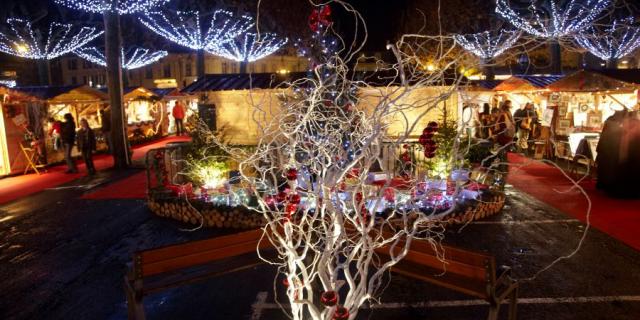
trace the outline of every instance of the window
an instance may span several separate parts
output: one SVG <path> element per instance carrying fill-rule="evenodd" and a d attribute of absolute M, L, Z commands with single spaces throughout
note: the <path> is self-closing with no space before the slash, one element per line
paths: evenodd
<path fill-rule="evenodd" d="M 187 62 L 185 68 L 185 72 L 187 77 L 191 77 L 193 74 L 193 69 L 192 64 L 191 62 Z"/>
<path fill-rule="evenodd" d="M 92 63 L 86 60 L 83 60 L 83 64 L 82 65 L 83 69 L 92 69 L 93 67 Z"/>
<path fill-rule="evenodd" d="M 153 70 L 151 66 L 150 66 L 146 68 L 145 69 L 145 78 L 148 79 L 153 79 Z"/>
<path fill-rule="evenodd" d="M 262 72 L 262 73 L 266 73 L 267 71 L 267 65 L 263 63 L 261 66 Z"/>
<path fill-rule="evenodd" d="M 171 68 L 170 64 L 165 64 L 163 70 L 163 77 L 166 78 L 170 78 L 171 76 Z"/>
<path fill-rule="evenodd" d="M 224 74 L 228 73 L 228 66 L 226 62 L 223 62 L 221 66 L 222 68 L 222 73 Z"/>
<path fill-rule="evenodd" d="M 83 76 L 83 84 L 87 84 L 88 82 L 87 76 Z"/>
<path fill-rule="evenodd" d="M 71 70 L 77 70 L 77 60 L 75 59 L 69 59 L 68 62 L 68 69 Z"/>
<path fill-rule="evenodd" d="M 71 79 L 71 83 L 72 85 L 76 85 L 77 83 L 77 78 L 74 76 L 72 76 Z"/>
<path fill-rule="evenodd" d="M 232 66 L 231 71 L 231 73 L 238 73 L 237 68 L 238 70 L 238 66 L 237 63 L 232 63 L 231 68 Z"/>

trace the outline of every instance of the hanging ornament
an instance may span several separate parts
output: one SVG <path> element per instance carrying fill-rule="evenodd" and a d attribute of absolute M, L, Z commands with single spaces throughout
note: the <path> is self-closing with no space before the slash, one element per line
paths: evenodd
<path fill-rule="evenodd" d="M 292 181 L 297 180 L 298 174 L 297 170 L 295 168 L 291 168 L 287 170 L 286 175 L 287 180 Z"/>
<path fill-rule="evenodd" d="M 312 31 L 316 32 L 322 27 L 328 27 L 332 23 L 331 18 L 331 9 L 329 5 L 323 5 L 320 9 L 316 9 L 312 11 L 311 15 L 309 16 L 308 21 L 309 26 Z"/>
<path fill-rule="evenodd" d="M 437 122 L 433 121 L 432 121 L 428 123 L 427 128 L 431 128 L 432 132 L 437 132 L 439 130 L 439 126 Z"/>
<path fill-rule="evenodd" d="M 349 311 L 347 308 L 340 306 L 339 306 L 334 310 L 333 320 L 348 320 L 349 318 Z"/>
<path fill-rule="evenodd" d="M 294 194 L 290 194 L 288 197 L 288 202 L 291 204 L 296 204 L 296 205 L 300 203 L 301 199 L 300 195 L 295 193 Z"/>
<path fill-rule="evenodd" d="M 285 201 L 287 197 L 287 193 L 283 191 L 282 191 L 277 194 L 275 199 L 276 199 L 278 203 L 281 203 Z"/>
<path fill-rule="evenodd" d="M 338 300 L 338 296 L 336 292 L 334 291 L 326 291 L 321 294 L 321 303 L 326 307 L 331 307 L 336 305 Z"/>

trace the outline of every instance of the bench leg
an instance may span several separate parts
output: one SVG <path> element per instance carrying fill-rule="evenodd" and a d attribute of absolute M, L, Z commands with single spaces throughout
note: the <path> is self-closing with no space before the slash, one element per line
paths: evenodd
<path fill-rule="evenodd" d="M 490 306 L 489 313 L 487 319 L 490 320 L 497 320 L 499 315 L 500 307 L 500 303 L 495 303 L 497 304 L 491 303 Z"/>
<path fill-rule="evenodd" d="M 130 320 L 144 320 L 145 318 L 143 301 L 142 300 L 142 295 L 138 295 L 132 287 L 129 281 L 125 275 L 125 282 L 124 287 L 127 300 L 128 318 Z"/>
<path fill-rule="evenodd" d="M 511 320 L 516 320 L 517 316 L 517 308 L 518 290 L 518 286 L 516 286 L 512 291 L 509 298 L 509 314 L 508 319 Z"/>

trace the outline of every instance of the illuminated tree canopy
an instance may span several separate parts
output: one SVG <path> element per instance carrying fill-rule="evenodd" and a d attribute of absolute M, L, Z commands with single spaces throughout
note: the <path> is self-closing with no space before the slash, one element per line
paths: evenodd
<path fill-rule="evenodd" d="M 54 0 L 55 3 L 74 9 L 90 12 L 98 13 L 109 12 L 107 11 L 116 12 L 121 15 L 124 14 L 129 14 L 142 12 L 150 8 L 163 5 L 169 2 L 171 0 L 117 0 L 117 2 L 109 0 Z"/>
<path fill-rule="evenodd" d="M 275 52 L 281 48 L 287 42 L 287 38 L 281 38 L 274 34 L 270 33 L 263 33 L 259 34 L 247 33 L 231 41 L 215 46 L 207 48 L 210 53 L 224 57 L 235 61 L 246 62 L 250 62 L 258 60 Z"/>
<path fill-rule="evenodd" d="M 150 49 L 138 48 L 134 48 L 134 49 L 122 52 L 122 68 L 124 69 L 131 70 L 146 66 L 155 62 L 168 55 L 167 51 L 151 51 Z M 74 53 L 84 59 L 98 65 L 103 66 L 107 65 L 105 56 L 103 52 L 95 47 L 87 47 L 74 50 Z"/>
<path fill-rule="evenodd" d="M 462 35 L 455 35 L 456 42 L 466 50 L 483 59 L 492 59 L 500 55 L 511 47 L 519 39 L 520 33 L 515 31 L 510 31 L 500 30 L 497 34 L 487 31 L 479 33 Z"/>
<path fill-rule="evenodd" d="M 12 55 L 24 58 L 50 60 L 71 52 L 76 49 L 85 45 L 102 34 L 103 32 L 99 31 L 92 27 L 79 27 L 72 24 L 66 24 L 54 22 L 50 26 L 46 36 L 39 30 L 34 30 L 31 23 L 28 21 L 20 19 L 11 18 L 6 21 L 10 27 L 6 32 L 0 32 L 0 51 Z"/>
<path fill-rule="evenodd" d="M 633 17 L 621 20 L 616 20 L 611 25 L 604 28 L 599 28 L 594 26 L 587 29 L 576 38 L 577 43 L 594 55 L 605 61 L 621 58 L 630 54 L 640 46 L 640 28 L 633 24 Z"/>

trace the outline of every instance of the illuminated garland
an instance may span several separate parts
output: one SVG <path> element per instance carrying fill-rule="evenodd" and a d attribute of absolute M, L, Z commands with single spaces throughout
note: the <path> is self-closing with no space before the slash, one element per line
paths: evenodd
<path fill-rule="evenodd" d="M 10 88 L 14 88 L 17 84 L 15 80 L 0 80 L 0 86 L 4 86 Z"/>
<path fill-rule="evenodd" d="M 207 48 L 207 51 L 215 55 L 218 55 L 228 59 L 243 62 L 250 62 L 258 60 L 273 53 L 281 48 L 281 47 L 288 42 L 286 38 L 279 38 L 277 35 L 269 33 L 262 33 L 259 35 L 252 33 L 247 33 L 232 41 L 211 47 Z"/>
<path fill-rule="evenodd" d="M 114 7 L 113 0 L 54 0 L 55 3 L 74 9 L 90 12 L 99 13 L 103 13 L 109 11 L 116 12 L 121 15 L 142 12 L 151 8 L 163 5 L 171 0 L 118 0 Z"/>
<path fill-rule="evenodd" d="M 501 30 L 497 36 L 487 31 L 479 33 L 463 35 L 455 35 L 454 37 L 457 43 L 466 50 L 483 59 L 492 59 L 498 56 L 511 47 L 518 39 L 521 33 L 514 31 L 507 31 Z"/>
<path fill-rule="evenodd" d="M 579 45 L 586 49 L 594 55 L 605 61 L 621 58 L 630 54 L 640 46 L 640 28 L 633 26 L 633 18 L 614 21 L 610 27 L 600 30 L 592 26 L 576 38 Z"/>
<path fill-rule="evenodd" d="M 200 50 L 217 46 L 223 43 L 228 42 L 246 31 L 254 25 L 252 17 L 246 16 L 242 16 L 236 19 L 231 12 L 223 10 L 216 10 L 211 19 L 208 30 L 204 33 L 201 27 L 199 11 L 179 11 L 168 14 L 158 11 L 146 12 L 140 18 L 140 22 L 148 28 L 159 35 L 169 40 L 182 46 L 196 50 Z"/>
<path fill-rule="evenodd" d="M 151 51 L 148 49 L 136 48 L 133 50 L 129 50 L 130 54 L 127 55 L 122 49 L 122 68 L 124 69 L 131 70 L 146 66 L 155 62 L 168 55 L 168 51 Z M 107 66 L 106 58 L 103 52 L 94 47 L 89 47 L 83 48 L 74 51 L 74 53 L 84 59 L 101 66 Z"/>
<path fill-rule="evenodd" d="M 83 46 L 103 33 L 92 27 L 76 27 L 71 24 L 63 24 L 54 22 L 50 26 L 46 42 L 43 46 L 39 38 L 34 33 L 31 23 L 25 20 L 11 18 L 6 21 L 11 27 L 8 33 L 0 33 L 0 51 L 12 55 L 24 58 L 33 59 L 41 59 L 50 60 L 68 53 L 78 48 Z"/>
<path fill-rule="evenodd" d="M 565 3 L 563 7 L 559 8 L 557 0 L 548 0 L 549 8 L 539 8 L 533 3 L 527 8 L 528 14 L 520 14 L 510 6 L 508 0 L 497 0 L 496 7 L 496 12 L 516 27 L 534 36 L 545 38 L 557 38 L 573 34 L 587 27 L 596 19 L 599 14 L 611 4 L 611 0 L 571 0 Z"/>

